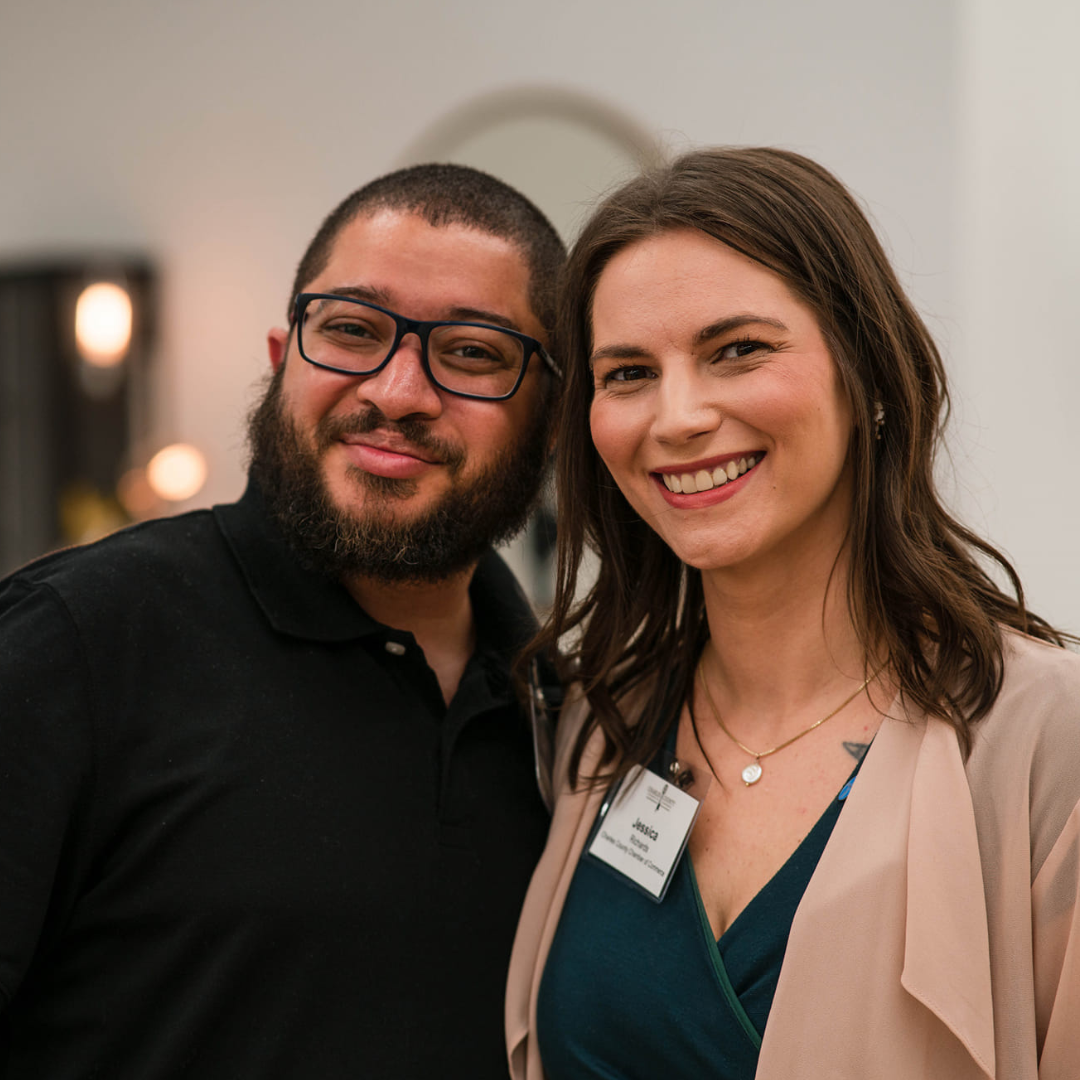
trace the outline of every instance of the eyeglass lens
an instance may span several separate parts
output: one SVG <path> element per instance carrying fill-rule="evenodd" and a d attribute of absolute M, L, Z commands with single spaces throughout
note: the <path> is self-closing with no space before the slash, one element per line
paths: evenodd
<path fill-rule="evenodd" d="M 518 338 L 495 327 L 450 324 L 432 327 L 428 339 L 428 363 L 435 382 L 445 389 L 483 396 L 498 397 L 510 392 L 517 382 L 525 357 L 524 345 Z M 300 341 L 303 354 L 313 362 L 343 371 L 363 374 L 374 370 L 387 356 L 396 336 L 396 323 L 392 317 L 364 303 L 345 298 L 332 300 L 316 298 L 308 302 L 300 322 Z"/>

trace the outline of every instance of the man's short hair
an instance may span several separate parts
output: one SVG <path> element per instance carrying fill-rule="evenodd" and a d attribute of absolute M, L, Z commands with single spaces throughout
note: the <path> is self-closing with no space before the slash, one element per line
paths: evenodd
<path fill-rule="evenodd" d="M 296 296 L 325 268 L 338 233 L 360 214 L 388 210 L 416 213 L 435 228 L 455 224 L 476 229 L 511 242 L 523 253 L 529 272 L 529 304 L 541 325 L 550 332 L 554 322 L 556 281 L 567 255 L 561 238 L 543 213 L 521 194 L 503 182 L 475 168 L 451 164 L 423 164 L 402 169 L 373 180 L 347 197 L 324 221 L 299 263 L 290 300 L 289 317 Z"/>

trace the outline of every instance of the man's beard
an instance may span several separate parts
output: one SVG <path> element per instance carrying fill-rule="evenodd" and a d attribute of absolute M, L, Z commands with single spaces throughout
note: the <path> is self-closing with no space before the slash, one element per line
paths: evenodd
<path fill-rule="evenodd" d="M 522 529 L 537 498 L 545 473 L 548 426 L 541 408 L 534 409 L 526 429 L 483 470 L 466 483 L 454 483 L 465 463 L 465 451 L 432 435 L 426 422 L 417 420 L 390 421 L 375 408 L 346 417 L 323 417 L 313 433 L 314 448 L 305 442 L 284 405 L 281 367 L 274 375 L 263 398 L 249 418 L 248 433 L 252 474 L 277 525 L 306 568 L 338 580 L 359 576 L 385 583 L 435 583 L 472 566 L 488 547 L 510 539 Z M 406 500 L 417 491 L 416 480 L 381 477 L 351 466 L 346 474 L 364 500 L 356 512 L 337 506 L 327 489 L 321 467 L 322 452 L 344 434 L 362 434 L 375 430 L 396 431 L 418 449 L 433 451 L 451 477 L 452 486 L 434 506 L 405 520 L 395 520 L 392 504 Z"/>

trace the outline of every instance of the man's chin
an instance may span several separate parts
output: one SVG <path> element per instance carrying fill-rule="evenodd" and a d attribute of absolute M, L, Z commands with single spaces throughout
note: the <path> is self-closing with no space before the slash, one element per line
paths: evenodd
<path fill-rule="evenodd" d="M 371 473 L 354 465 L 349 465 L 341 472 L 323 464 L 323 489 L 338 512 L 350 517 L 362 514 L 378 515 L 384 509 L 387 500 L 397 503 L 413 502 L 412 514 L 423 514 L 422 502 L 434 502 L 433 498 L 423 498 L 418 480 L 386 477 Z"/>
<path fill-rule="evenodd" d="M 408 533 L 427 518 L 428 514 L 420 507 L 394 507 L 354 498 L 347 503 L 331 497 L 330 504 L 334 515 L 342 530 L 351 533 L 366 533 L 374 531 L 378 533 Z"/>

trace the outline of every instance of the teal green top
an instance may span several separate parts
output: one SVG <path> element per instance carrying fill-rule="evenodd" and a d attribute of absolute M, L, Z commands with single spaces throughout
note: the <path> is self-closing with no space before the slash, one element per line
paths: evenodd
<path fill-rule="evenodd" d="M 547 1080 L 635 1080 L 656 1076 L 668 1080 L 751 1080 L 778 979 L 794 914 L 833 829 L 851 785 L 850 779 L 791 857 L 752 900 L 717 941 L 712 934 L 687 850 L 674 873 L 664 902 L 657 904 L 607 866 L 584 854 L 575 871 L 541 980 L 537 1013 L 537 1038 Z"/>

